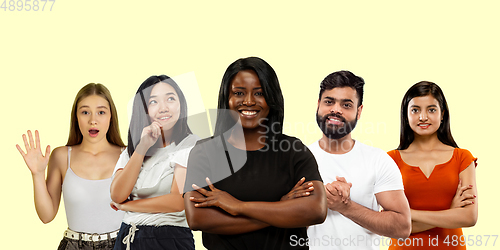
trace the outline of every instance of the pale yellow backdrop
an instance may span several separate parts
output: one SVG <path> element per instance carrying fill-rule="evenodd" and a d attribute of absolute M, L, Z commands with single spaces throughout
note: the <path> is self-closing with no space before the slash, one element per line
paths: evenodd
<path fill-rule="evenodd" d="M 234 1 L 69 1 L 56 0 L 49 12 L 50 1 L 41 11 L 42 1 L 38 11 L 9 11 L 9 1 L 2 1 L 8 9 L 0 8 L 0 82 L 2 87 L 1 150 L 2 173 L 0 180 L 2 195 L 0 210 L 2 224 L 0 249 L 55 249 L 67 225 L 63 205 L 52 223 L 45 225 L 38 220 L 33 204 L 31 175 L 15 147 L 15 143 L 22 143 L 21 135 L 28 129 L 39 129 L 43 146 L 49 144 L 53 147 L 64 145 L 68 135 L 70 109 L 76 92 L 88 82 L 101 82 L 110 89 L 118 108 L 122 137 L 127 137 L 127 103 L 140 83 L 152 74 L 179 75 L 193 71 L 200 86 L 205 108 L 215 108 L 220 81 L 227 66 L 239 57 L 258 56 L 268 61 L 278 73 L 285 98 L 285 131 L 309 144 L 321 137 L 314 120 L 319 82 L 330 72 L 345 69 L 363 77 L 366 82 L 363 116 L 354 135 L 358 140 L 386 150 L 394 149 L 398 144 L 400 100 L 408 87 L 420 80 L 434 81 L 442 87 L 450 106 L 453 133 L 460 147 L 467 148 L 478 158 L 477 178 L 480 210 L 477 225 L 464 231 L 466 235 L 500 235 L 497 211 L 499 165 L 493 156 L 497 153 L 498 131 L 497 103 L 500 49 L 498 1 L 355 1 L 255 1 L 242 3 Z M 468 249 L 493 249 L 491 239 L 487 247 L 483 246 Z"/>

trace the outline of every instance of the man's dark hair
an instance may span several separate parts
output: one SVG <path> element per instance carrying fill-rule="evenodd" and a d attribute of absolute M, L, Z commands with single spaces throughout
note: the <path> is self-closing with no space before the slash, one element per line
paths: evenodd
<path fill-rule="evenodd" d="M 320 86 L 319 100 L 321 100 L 322 95 L 324 91 L 339 87 L 349 87 L 353 88 L 356 92 L 359 100 L 358 107 L 362 105 L 363 97 L 363 87 L 365 83 L 362 77 L 355 76 L 352 72 L 348 71 L 338 71 L 333 73 L 332 73 L 325 77 L 321 83 Z"/>

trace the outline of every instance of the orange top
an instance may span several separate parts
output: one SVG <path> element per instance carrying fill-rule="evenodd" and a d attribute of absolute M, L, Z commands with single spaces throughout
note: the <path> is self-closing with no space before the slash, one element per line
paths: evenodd
<path fill-rule="evenodd" d="M 451 159 L 445 163 L 436 165 L 429 177 L 426 177 L 419 167 L 408 165 L 402 159 L 398 150 L 393 150 L 388 152 L 398 166 L 401 172 L 405 189 L 405 194 L 409 202 L 410 208 L 417 210 L 437 211 L 449 209 L 456 192 L 459 180 L 459 174 L 469 166 L 473 161 L 477 167 L 477 159 L 466 149 L 455 148 Z M 404 241 L 392 240 L 392 246 L 389 247 L 390 250 L 401 249 L 425 249 L 429 248 L 436 249 L 465 249 L 466 241 L 464 237 L 460 238 L 463 234 L 461 228 L 454 229 L 436 228 L 417 233 L 413 233 Z"/>

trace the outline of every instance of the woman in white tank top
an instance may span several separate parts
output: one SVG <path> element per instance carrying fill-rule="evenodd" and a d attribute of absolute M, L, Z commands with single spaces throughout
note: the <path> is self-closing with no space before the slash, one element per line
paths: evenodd
<path fill-rule="evenodd" d="M 26 154 L 18 144 L 16 146 L 26 163 L 32 174 L 34 189 L 35 208 L 40 219 L 43 223 L 48 223 L 53 220 L 57 213 L 62 193 L 64 198 L 68 227 L 58 249 L 112 249 L 116 240 L 117 233 L 124 213 L 115 211 L 110 206 L 111 199 L 109 192 L 113 170 L 121 152 L 125 146 L 121 140 L 118 125 L 118 119 L 116 109 L 108 89 L 102 84 L 89 83 L 78 92 L 72 107 L 69 138 L 66 146 L 58 147 L 50 155 L 50 145 L 46 149 L 44 156 L 41 151 L 39 133 L 35 130 L 35 141 L 30 130 L 23 136 Z M 45 179 L 45 169 L 48 165 L 47 177 Z"/>

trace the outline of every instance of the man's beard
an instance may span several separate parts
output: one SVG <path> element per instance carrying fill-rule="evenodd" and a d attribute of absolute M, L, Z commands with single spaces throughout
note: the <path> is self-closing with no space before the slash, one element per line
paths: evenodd
<path fill-rule="evenodd" d="M 324 135 L 331 139 L 339 139 L 344 137 L 350 133 L 355 127 L 357 123 L 357 113 L 355 119 L 351 121 L 347 121 L 343 116 L 337 113 L 330 113 L 323 116 L 323 117 L 319 116 L 317 111 L 316 121 L 318 125 L 322 131 Z M 327 124 L 328 117 L 335 117 L 339 119 L 343 124 L 342 126 Z"/>

